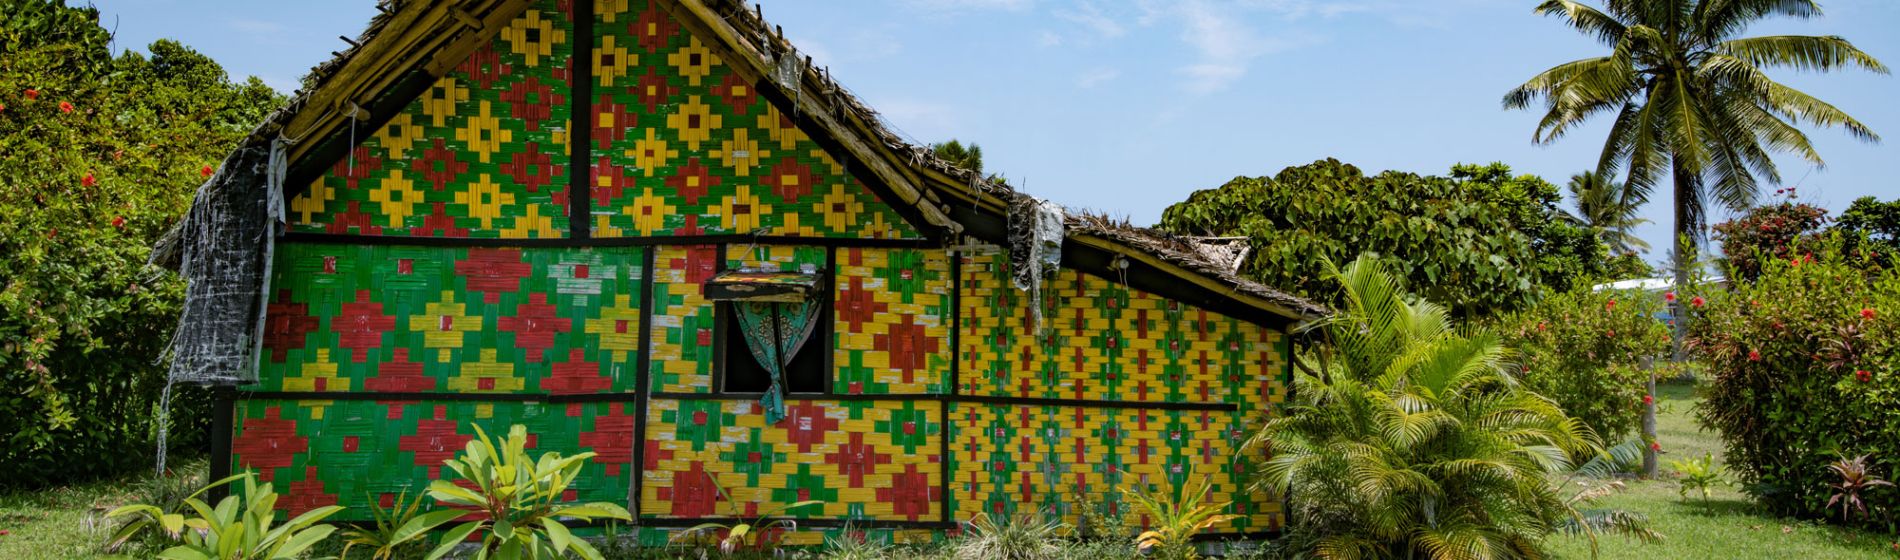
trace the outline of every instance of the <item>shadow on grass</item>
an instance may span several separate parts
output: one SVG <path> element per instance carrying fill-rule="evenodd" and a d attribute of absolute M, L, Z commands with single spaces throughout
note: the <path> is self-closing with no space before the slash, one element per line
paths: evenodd
<path fill-rule="evenodd" d="M 1672 500 L 1668 506 L 1668 513 L 1709 518 L 1728 517 L 1747 517 L 1770 518 L 1775 517 L 1759 504 L 1745 498 L 1718 498 L 1706 500 L 1692 498 L 1687 500 Z"/>

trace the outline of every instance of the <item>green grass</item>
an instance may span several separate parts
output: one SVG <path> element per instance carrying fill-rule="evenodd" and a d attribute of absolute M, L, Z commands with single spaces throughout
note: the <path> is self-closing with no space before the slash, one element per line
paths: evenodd
<path fill-rule="evenodd" d="M 1664 534 L 1663 542 L 1645 545 L 1617 537 L 1603 537 L 1599 542 L 1598 559 L 1720 559 L 1787 558 L 1805 560 L 1858 559 L 1900 559 L 1893 545 L 1900 537 L 1778 517 L 1764 511 L 1733 486 L 1718 487 L 1709 501 L 1680 498 L 1668 461 L 1713 454 L 1719 467 L 1725 465 L 1720 440 L 1715 434 L 1701 432 L 1694 417 L 1694 405 L 1699 401 L 1691 384 L 1673 383 L 1659 386 L 1658 438 L 1663 448 L 1659 480 L 1629 482 L 1628 490 L 1605 498 L 1598 505 L 1641 513 L 1650 517 L 1652 529 Z M 1552 548 L 1563 558 L 1590 559 L 1591 555 L 1587 539 L 1561 537 L 1553 539 Z"/>

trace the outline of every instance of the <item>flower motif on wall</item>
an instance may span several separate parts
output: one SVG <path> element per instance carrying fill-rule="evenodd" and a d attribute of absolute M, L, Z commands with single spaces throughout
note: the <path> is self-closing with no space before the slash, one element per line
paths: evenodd
<path fill-rule="evenodd" d="M 456 69 L 461 72 L 474 82 L 478 89 L 485 90 L 489 89 L 494 83 L 511 74 L 512 67 L 501 60 L 500 54 L 493 49 L 493 43 L 484 43 L 480 48 L 470 54 Z"/>
<path fill-rule="evenodd" d="M 637 102 L 644 107 L 647 114 L 655 114 L 660 106 L 668 102 L 669 98 L 678 90 L 669 84 L 666 77 L 658 73 L 657 67 L 648 66 L 646 73 L 640 76 L 637 84 L 631 87 L 630 91 L 636 95 Z"/>
<path fill-rule="evenodd" d="M 491 180 L 490 176 L 484 173 L 464 191 L 455 192 L 455 203 L 468 207 L 468 217 L 478 220 L 482 229 L 492 229 L 493 221 L 502 215 L 503 208 L 514 205 L 514 194 L 503 191 L 500 185 Z"/>
<path fill-rule="evenodd" d="M 638 20 L 630 24 L 629 32 L 636 36 L 641 47 L 649 52 L 656 52 L 667 47 L 679 30 L 679 24 L 671 19 L 665 11 L 654 6 L 649 2 L 645 2 L 646 8 L 640 11 Z"/>
<path fill-rule="evenodd" d="M 708 167 L 700 163 L 697 157 L 687 159 L 687 163 L 677 168 L 674 174 L 665 178 L 665 184 L 673 189 L 676 194 L 684 199 L 687 204 L 695 205 L 699 203 L 699 199 L 709 193 L 710 188 L 720 186 L 723 180 L 721 177 L 711 175 Z M 755 197 L 751 204 L 756 204 Z"/>
<path fill-rule="evenodd" d="M 447 148 L 442 138 L 431 138 L 432 146 L 423 151 L 423 158 L 411 160 L 411 170 L 416 172 L 429 182 L 433 190 L 442 191 L 448 183 L 457 179 L 459 175 L 467 170 L 468 164 L 459 160 L 457 151 Z"/>
<path fill-rule="evenodd" d="M 770 186 L 774 194 L 788 203 L 795 203 L 801 198 L 811 192 L 816 179 L 810 167 L 792 157 L 784 157 L 779 160 L 761 180 L 765 184 Z"/>
<path fill-rule="evenodd" d="M 387 149 L 389 158 L 398 160 L 407 159 L 406 154 L 423 135 L 423 130 L 414 124 L 414 116 L 407 112 L 401 112 L 392 117 L 388 123 L 380 130 L 374 136 L 379 145 Z"/>
<path fill-rule="evenodd" d="M 824 217 L 824 223 L 827 228 L 838 231 L 845 231 L 858 225 L 859 216 L 865 211 L 864 203 L 856 197 L 842 185 L 833 185 L 829 193 L 824 196 L 822 200 L 813 206 L 814 211 Z"/>
<path fill-rule="evenodd" d="M 639 56 L 616 44 L 617 37 L 611 33 L 602 38 L 602 44 L 594 49 L 594 72 L 599 84 L 605 86 L 615 86 L 616 79 L 628 76 L 628 70 L 639 67 Z"/>
<path fill-rule="evenodd" d="M 791 150 L 809 138 L 787 117 L 773 105 L 767 104 L 764 111 L 758 117 L 757 128 L 767 131 L 769 140 L 778 143 L 781 150 Z"/>
<path fill-rule="evenodd" d="M 514 53 L 523 56 L 525 62 L 528 67 L 539 67 L 543 57 L 552 57 L 555 46 L 566 42 L 566 32 L 550 20 L 543 18 L 539 11 L 530 10 L 512 22 L 508 29 L 504 30 L 503 37 L 509 44 Z"/>
<path fill-rule="evenodd" d="M 707 49 L 697 37 L 690 37 L 689 44 L 668 56 L 668 63 L 676 68 L 678 74 L 687 79 L 689 86 L 700 87 L 704 78 L 711 74 L 713 66 L 721 64 L 718 58 Z"/>
<path fill-rule="evenodd" d="M 739 128 L 734 130 L 732 138 L 721 142 L 720 149 L 712 151 L 710 155 L 719 159 L 723 165 L 733 169 L 736 176 L 750 176 L 752 167 L 759 165 L 761 159 L 769 156 L 769 152 L 760 151 L 757 142 L 750 138 L 750 128 Z"/>
<path fill-rule="evenodd" d="M 370 191 L 369 200 L 379 205 L 382 215 L 387 216 L 390 227 L 403 227 L 407 218 L 414 214 L 414 205 L 423 201 L 423 193 L 414 188 L 414 182 L 405 177 L 402 170 L 398 169 L 392 171 L 378 182 L 378 186 Z"/>
<path fill-rule="evenodd" d="M 309 187 L 305 192 L 294 197 L 289 202 L 290 211 L 299 216 L 298 222 L 306 224 L 315 223 L 316 216 L 323 213 L 328 202 L 335 200 L 336 192 L 323 178 L 319 177 L 311 182 Z"/>
<path fill-rule="evenodd" d="M 501 150 L 502 145 L 513 140 L 512 131 L 502 126 L 501 119 L 492 114 L 491 102 L 483 100 L 479 104 L 478 114 L 467 116 L 465 125 L 455 131 L 456 139 L 464 144 L 468 150 L 475 153 L 480 162 L 489 163 L 493 155 Z"/>
<path fill-rule="evenodd" d="M 656 195 L 651 188 L 645 190 L 630 203 L 623 210 L 633 217 L 635 229 L 642 235 L 651 235 L 664 229 L 666 218 L 674 213 L 678 209 L 668 204 L 666 198 Z"/>
<path fill-rule="evenodd" d="M 671 149 L 667 140 L 657 136 L 654 129 L 648 128 L 644 139 L 637 141 L 634 148 L 629 151 L 626 155 L 634 158 L 637 167 L 648 177 L 654 176 L 656 170 L 663 168 L 669 165 L 671 158 L 678 156 L 678 151 Z"/>
<path fill-rule="evenodd" d="M 459 85 L 453 76 L 444 76 L 436 81 L 425 93 L 421 101 L 424 114 L 431 118 L 432 127 L 446 127 L 448 119 L 455 116 L 459 109 L 459 105 L 469 99 L 469 90 Z"/>
<path fill-rule="evenodd" d="M 690 96 L 687 102 L 683 104 L 672 114 L 667 117 L 667 126 L 674 131 L 677 138 L 686 145 L 689 151 L 697 152 L 701 149 L 700 144 L 710 139 L 711 131 L 722 127 L 722 116 L 712 112 L 710 106 L 702 102 L 700 96 Z"/>
<path fill-rule="evenodd" d="M 508 104 L 510 116 L 523 122 L 527 130 L 536 131 L 541 129 L 542 122 L 551 118 L 551 107 L 566 104 L 565 96 L 555 92 L 552 88 L 532 76 L 511 86 L 499 96 L 503 102 Z"/>
<path fill-rule="evenodd" d="M 762 203 L 758 197 L 752 193 L 750 186 L 740 186 L 734 195 L 722 199 L 717 209 L 722 220 L 722 224 L 728 231 L 736 233 L 749 233 L 759 228 L 762 224 L 762 216 L 772 214 L 773 208 L 769 205 Z"/>
<path fill-rule="evenodd" d="M 721 83 L 713 87 L 713 93 L 722 99 L 732 112 L 739 115 L 746 115 L 758 99 L 756 90 L 736 73 L 728 73 L 721 79 Z"/>

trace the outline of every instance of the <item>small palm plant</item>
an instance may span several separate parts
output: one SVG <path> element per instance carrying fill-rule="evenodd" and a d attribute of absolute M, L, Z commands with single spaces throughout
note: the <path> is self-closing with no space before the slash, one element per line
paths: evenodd
<path fill-rule="evenodd" d="M 1194 478 L 1191 474 L 1187 487 L 1180 489 L 1178 500 L 1173 489 L 1162 488 L 1150 493 L 1131 490 L 1123 492 L 1127 498 L 1146 510 L 1155 519 L 1154 528 L 1139 534 L 1135 540 L 1138 550 L 1146 553 L 1152 549 L 1161 558 L 1176 560 L 1192 560 L 1200 557 L 1191 540 L 1196 534 L 1212 526 L 1240 516 L 1221 513 L 1230 503 L 1210 504 L 1205 503 L 1211 488 L 1206 477 Z"/>
<path fill-rule="evenodd" d="M 588 560 L 602 560 L 602 556 L 586 540 L 574 537 L 561 520 L 589 521 L 607 519 L 626 521 L 632 518 L 625 508 L 609 503 L 562 504 L 563 495 L 578 476 L 586 461 L 595 455 L 592 451 L 569 456 L 554 452 L 544 453 L 537 461 L 526 452 L 527 435 L 525 426 L 515 424 L 500 445 L 476 425 L 477 437 L 468 443 L 462 455 L 444 464 L 475 488 L 465 488 L 447 480 L 436 480 L 429 485 L 428 496 L 453 508 L 463 508 L 480 517 L 449 530 L 427 559 L 440 559 L 477 531 L 485 531 L 477 558 L 524 558 L 547 559 L 564 558 L 568 552 Z M 434 524 L 422 523 L 418 530 L 426 531 L 451 521 L 431 514 L 420 515 Z"/>
<path fill-rule="evenodd" d="M 128 505 L 107 513 L 108 518 L 135 514 L 161 528 L 169 535 L 182 539 L 182 544 L 165 549 L 156 558 L 172 560 L 290 560 L 299 558 L 312 546 L 326 538 L 334 531 L 334 527 L 318 523 L 344 508 L 337 506 L 316 508 L 297 516 L 282 524 L 276 524 L 276 504 L 278 497 L 271 485 L 258 485 L 254 474 L 246 472 L 214 482 L 184 500 L 185 507 L 197 517 L 188 517 L 183 513 L 165 511 L 153 505 L 141 504 Z M 239 480 L 244 482 L 243 494 L 225 497 L 214 507 L 199 499 L 198 495 L 211 488 L 232 483 Z"/>
<path fill-rule="evenodd" d="M 955 547 L 954 557 L 958 560 L 1045 560 L 1053 558 L 1061 552 L 1061 548 L 1056 542 L 1057 533 L 1066 525 L 1060 521 L 1030 514 L 1010 517 L 999 523 L 986 514 L 980 514 L 970 522 L 965 534 Z"/>
<path fill-rule="evenodd" d="M 1721 468 L 1714 466 L 1712 454 L 1705 452 L 1704 457 L 1681 460 L 1673 460 L 1669 463 L 1679 478 L 1679 496 L 1686 499 L 1691 492 L 1698 492 L 1705 506 L 1710 499 L 1714 487 L 1727 484 L 1720 474 Z"/>
<path fill-rule="evenodd" d="M 1868 511 L 1861 497 L 1863 493 L 1875 487 L 1884 486 L 1891 487 L 1895 485 L 1874 475 L 1866 463 L 1867 455 L 1862 455 L 1851 459 L 1842 457 L 1827 467 L 1842 479 L 1830 485 L 1835 491 L 1824 507 L 1832 508 L 1838 502 L 1841 508 L 1843 523 L 1849 520 L 1850 507 L 1858 511 L 1865 517 Z"/>
<path fill-rule="evenodd" d="M 393 507 L 387 508 L 372 500 L 371 505 L 374 525 L 370 527 L 356 527 L 345 529 L 342 534 L 346 542 L 339 557 L 348 558 L 352 547 L 363 546 L 372 548 L 371 560 L 390 560 L 402 549 L 423 545 L 430 530 L 445 524 L 469 512 L 451 509 L 425 512 L 421 509 L 426 496 L 418 495 L 411 501 L 406 491 L 395 497 Z"/>
<path fill-rule="evenodd" d="M 796 520 L 773 518 L 788 511 L 823 503 L 816 500 L 808 500 L 783 505 L 767 511 L 748 522 L 741 522 L 729 524 L 709 522 L 697 525 L 675 535 L 673 539 L 701 543 L 714 542 L 722 554 L 731 555 L 740 550 L 765 552 L 777 542 L 770 537 L 784 526 L 796 531 Z M 740 517 L 731 497 L 715 478 L 710 480 L 719 497 L 734 508 L 731 513 L 734 518 Z"/>

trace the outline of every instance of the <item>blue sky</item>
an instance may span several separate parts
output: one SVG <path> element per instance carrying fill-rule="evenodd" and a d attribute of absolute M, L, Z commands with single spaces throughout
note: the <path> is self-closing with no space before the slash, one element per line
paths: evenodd
<path fill-rule="evenodd" d="M 1532 15 L 1533 0 L 765 0 L 765 16 L 913 141 L 923 143 L 955 138 L 982 144 L 987 167 L 1035 195 L 1152 224 L 1167 205 L 1239 175 L 1270 175 L 1285 167 L 1332 156 L 1372 172 L 1389 169 L 1442 174 L 1454 163 L 1500 161 L 1560 184 L 1571 174 L 1593 166 L 1607 125 L 1596 122 L 1551 146 L 1534 146 L 1529 141 L 1538 113 L 1502 111 L 1498 100 L 1506 90 L 1556 63 L 1597 55 L 1603 49 L 1555 20 Z M 139 48 L 160 37 L 173 37 L 215 58 L 235 75 L 255 75 L 283 91 L 294 89 L 298 77 L 345 45 L 337 35 L 355 37 L 374 12 L 371 0 L 304 2 L 210 2 L 179 0 L 94 0 L 123 48 Z M 1888 139 L 1875 146 L 1855 141 L 1839 130 L 1809 130 L 1829 166 L 1820 170 L 1784 157 L 1781 171 L 1800 199 L 1837 212 L 1861 195 L 1900 198 L 1900 78 L 1856 71 L 1822 76 L 1777 70 L 1773 76 L 1849 111 Z M 1771 20 L 1749 34 L 1841 34 L 1893 67 L 1900 64 L 1900 0 L 1823 0 L 1828 16 L 1813 21 Z M 1658 247 L 1668 238 L 1668 201 L 1664 193 L 1645 210 L 1653 221 L 1639 232 Z"/>

